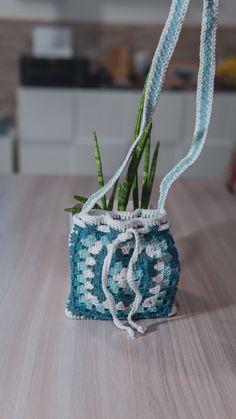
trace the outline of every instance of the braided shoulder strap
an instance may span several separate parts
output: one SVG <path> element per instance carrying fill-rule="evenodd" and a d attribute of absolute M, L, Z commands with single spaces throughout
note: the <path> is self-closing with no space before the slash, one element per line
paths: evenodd
<path fill-rule="evenodd" d="M 198 75 L 196 102 L 196 118 L 195 127 L 192 144 L 188 153 L 163 179 L 160 186 L 160 195 L 158 203 L 158 211 L 163 212 L 168 192 L 174 181 L 196 161 L 200 154 L 205 143 L 211 116 L 214 90 L 215 66 L 216 31 L 217 27 L 218 7 L 218 0 L 204 0 L 204 4 L 202 18 L 201 41 L 200 50 L 200 65 Z"/>
<path fill-rule="evenodd" d="M 213 95 L 215 64 L 215 37 L 217 22 L 218 0 L 204 0 L 201 38 L 200 57 L 200 64 L 198 80 L 196 123 L 192 145 L 188 155 L 183 159 L 166 175 L 161 184 L 160 191 L 160 196 L 158 204 L 158 211 L 163 212 L 168 192 L 172 184 L 198 157 L 203 147 L 207 134 L 211 114 Z M 138 136 L 130 148 L 123 162 L 117 171 L 109 181 L 99 190 L 92 195 L 83 206 L 82 212 L 87 212 L 91 210 L 96 202 L 98 201 L 110 190 L 125 168 L 142 136 L 144 130 L 148 122 L 150 122 L 158 101 L 169 62 L 172 56 L 178 40 L 190 0 L 172 0 L 170 11 L 151 64 L 145 93 L 144 106 L 140 130 Z"/>

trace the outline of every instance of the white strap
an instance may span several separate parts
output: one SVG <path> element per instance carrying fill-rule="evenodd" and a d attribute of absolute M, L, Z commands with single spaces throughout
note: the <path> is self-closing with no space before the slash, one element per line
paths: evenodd
<path fill-rule="evenodd" d="M 215 69 L 215 56 L 216 34 L 218 10 L 218 0 L 204 0 L 204 4 L 202 18 L 202 24 L 200 54 L 200 64 L 198 77 L 197 92 L 196 121 L 192 144 L 189 152 L 165 177 L 162 182 L 160 188 L 160 197 L 158 203 L 157 211 L 163 213 L 168 192 L 174 181 L 195 162 L 202 150 L 206 139 L 211 115 L 213 98 Z M 120 167 L 114 175 L 105 186 L 93 194 L 87 201 L 82 208 L 82 212 L 87 212 L 91 210 L 96 202 L 102 198 L 112 187 L 122 173 L 142 136 L 144 129 L 149 121 L 151 121 L 153 113 L 157 104 L 168 65 L 176 45 L 190 0 L 173 0 L 167 21 L 163 30 L 158 46 L 154 55 L 148 78 L 147 85 L 145 93 L 144 106 L 140 131 L 138 136 L 131 146 L 125 159 Z"/>
<path fill-rule="evenodd" d="M 200 47 L 200 64 L 198 76 L 196 103 L 196 121 L 192 144 L 188 153 L 164 178 L 160 186 L 160 195 L 157 208 L 159 212 L 163 213 L 168 192 L 174 181 L 196 161 L 202 150 L 206 140 L 212 109 L 214 88 L 215 66 L 216 31 L 217 27 L 218 7 L 218 0 L 204 0 L 204 4 L 202 16 L 201 44 Z"/>
<path fill-rule="evenodd" d="M 176 45 L 183 23 L 190 0 L 172 0 L 170 11 L 165 25 L 156 50 L 152 62 L 150 70 L 145 93 L 144 108 L 139 135 L 133 143 L 120 167 L 111 179 L 107 183 L 106 185 L 96 192 L 87 200 L 82 209 L 82 212 L 87 212 L 91 210 L 96 202 L 100 200 L 112 187 L 116 181 L 120 176 L 125 168 L 142 136 L 144 129 L 151 118 L 158 101 L 159 96 L 161 91 L 166 71 Z"/>

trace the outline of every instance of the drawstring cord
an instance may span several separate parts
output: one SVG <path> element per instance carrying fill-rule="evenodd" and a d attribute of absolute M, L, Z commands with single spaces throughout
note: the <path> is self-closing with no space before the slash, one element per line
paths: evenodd
<path fill-rule="evenodd" d="M 102 285 L 103 291 L 105 295 L 113 321 L 117 328 L 127 331 L 130 337 L 135 338 L 135 333 L 133 329 L 137 330 L 140 333 L 145 333 L 145 328 L 133 321 L 132 317 L 137 311 L 140 305 L 142 300 L 142 296 L 135 280 L 134 266 L 138 259 L 140 248 L 140 241 L 139 232 L 145 233 L 147 229 L 139 229 L 129 228 L 124 232 L 120 233 L 114 241 L 110 246 L 107 254 L 104 260 L 102 271 Z M 133 253 L 129 262 L 127 274 L 127 282 L 134 293 L 135 294 L 135 298 L 133 302 L 129 313 L 127 319 L 131 327 L 123 325 L 116 315 L 116 306 L 115 301 L 113 296 L 107 287 L 108 278 L 108 274 L 112 258 L 113 255 L 119 245 L 124 242 L 131 239 L 133 235 L 135 240 L 135 244 Z"/>

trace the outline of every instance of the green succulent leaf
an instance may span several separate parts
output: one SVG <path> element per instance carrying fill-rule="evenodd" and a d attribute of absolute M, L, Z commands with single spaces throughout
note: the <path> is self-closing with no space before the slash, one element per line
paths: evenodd
<path fill-rule="evenodd" d="M 120 184 L 119 193 L 118 206 L 118 210 L 125 211 L 127 206 L 129 197 L 133 184 L 139 164 L 143 153 L 152 128 L 152 124 L 150 121 L 145 128 L 139 143 L 137 144 L 136 149 L 131 159 L 127 172 L 125 180 Z"/>
<path fill-rule="evenodd" d="M 132 155 L 124 180 L 117 180 L 113 187 L 107 204 L 106 196 L 101 198 L 102 209 L 111 211 L 113 208 L 116 195 L 118 196 L 118 210 L 122 212 L 126 210 L 131 191 L 132 193 L 134 210 L 137 208 L 148 208 L 150 200 L 157 166 L 157 162 L 159 150 L 159 141 L 156 145 L 152 158 L 151 167 L 150 166 L 150 159 L 151 137 L 152 123 L 150 122 L 146 125 L 139 143 L 136 147 Z M 101 189 L 104 185 L 104 181 L 100 151 L 96 134 L 95 131 L 93 136 L 94 152 L 94 156 L 96 165 L 98 184 Z M 147 79 L 146 79 L 143 91 L 139 102 L 133 137 L 133 141 L 135 141 L 139 134 L 141 125 L 144 106 L 145 94 Z M 139 198 L 138 177 L 138 168 L 143 155 L 144 153 L 143 170 L 143 184 L 142 188 L 141 199 Z M 65 211 L 74 214 L 79 213 L 82 208 L 71 207 L 73 208 L 66 208 Z M 87 198 L 76 194 L 74 198 L 83 205 L 87 200 Z M 95 203 L 94 208 L 101 209 L 99 205 Z"/>
<path fill-rule="evenodd" d="M 153 186 L 153 184 L 155 177 L 157 167 L 157 163 L 159 152 L 159 148 L 160 144 L 161 143 L 157 142 L 153 155 L 150 171 L 149 176 L 148 182 L 146 186 L 145 185 L 145 189 L 143 192 L 143 208 L 148 208 L 148 206 L 150 202 Z"/>
<path fill-rule="evenodd" d="M 145 96 L 146 82 L 145 83 L 142 93 L 139 103 L 137 114 L 134 131 L 133 138 L 134 142 L 138 135 L 139 135 L 142 117 L 143 112 L 144 102 Z M 132 190 L 133 200 L 133 206 L 134 210 L 138 208 L 139 206 L 139 196 L 138 177 L 138 169 L 137 169 L 135 178 L 134 179 Z"/>
<path fill-rule="evenodd" d="M 151 134 L 146 144 L 144 154 L 143 174 L 143 182 L 141 198 L 141 208 L 147 208 L 148 204 L 146 202 L 146 198 L 148 191 L 149 171 L 150 154 L 151 138 Z"/>
<path fill-rule="evenodd" d="M 73 208 L 65 208 L 64 211 L 72 214 L 73 215 L 79 213 L 81 210 L 81 208 L 71 207 Z"/>
<path fill-rule="evenodd" d="M 81 203 L 85 203 L 86 202 L 88 198 L 78 195 L 74 195 L 73 198 Z"/>
<path fill-rule="evenodd" d="M 102 166 L 100 151 L 99 147 L 96 133 L 94 132 L 93 136 L 94 146 L 94 155 L 96 164 L 97 172 L 98 184 L 101 189 L 104 185 L 104 182 Z M 106 210 L 107 208 L 106 200 L 106 196 L 101 197 L 102 209 Z"/>
<path fill-rule="evenodd" d="M 138 181 L 138 177 L 137 172 L 135 178 L 136 179 L 134 179 L 132 191 L 133 201 L 133 208 L 134 210 L 138 208 L 139 208 L 139 194 Z"/>
<path fill-rule="evenodd" d="M 141 96 L 138 107 L 137 115 L 135 125 L 133 137 L 134 141 L 136 139 L 139 133 L 141 124 L 143 111 L 145 95 L 146 85 L 146 81 L 141 95 Z"/>
<path fill-rule="evenodd" d="M 113 209 L 114 202 L 117 189 L 119 181 L 119 178 L 115 183 L 113 187 L 112 192 L 110 196 L 110 200 L 109 198 L 107 209 L 110 211 L 114 210 Z"/>
<path fill-rule="evenodd" d="M 118 211 L 125 211 L 126 207 L 124 207 L 124 197 L 126 190 L 127 185 L 125 180 L 120 182 L 118 186 Z"/>
<path fill-rule="evenodd" d="M 151 139 L 151 135 L 150 135 L 146 144 L 144 154 L 143 174 L 143 183 L 147 183 L 148 182 L 149 174 L 149 169 L 150 153 Z"/>

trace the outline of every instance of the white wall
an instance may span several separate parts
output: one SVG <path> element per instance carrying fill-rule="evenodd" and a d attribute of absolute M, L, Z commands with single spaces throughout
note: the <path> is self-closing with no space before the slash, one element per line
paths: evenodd
<path fill-rule="evenodd" d="M 58 9 L 61 16 L 68 18 L 75 18 L 75 16 L 82 20 L 97 20 L 115 22 L 165 22 L 171 2 L 171 0 L 90 0 L 55 0 L 58 5 Z M 236 25 L 236 0 L 220 0 L 220 7 L 219 22 L 222 24 Z M 201 19 L 202 4 L 204 0 L 192 0 L 190 6 L 187 17 L 188 23 L 199 23 Z"/>
<path fill-rule="evenodd" d="M 57 17 L 64 18 L 95 21 L 126 22 L 163 22 L 167 15 L 171 0 L 79 0 L 0 0 L 0 17 L 9 16 L 19 17 L 52 18 Z M 236 24 L 236 0 L 220 0 L 220 13 L 219 20 L 221 24 Z M 197 23 L 200 21 L 202 0 L 192 0 L 187 18 L 189 23 Z"/>
<path fill-rule="evenodd" d="M 4 17 L 35 18 L 54 18 L 58 16 L 58 11 L 56 3 L 54 0 L 0 0 L 0 18 Z"/>

